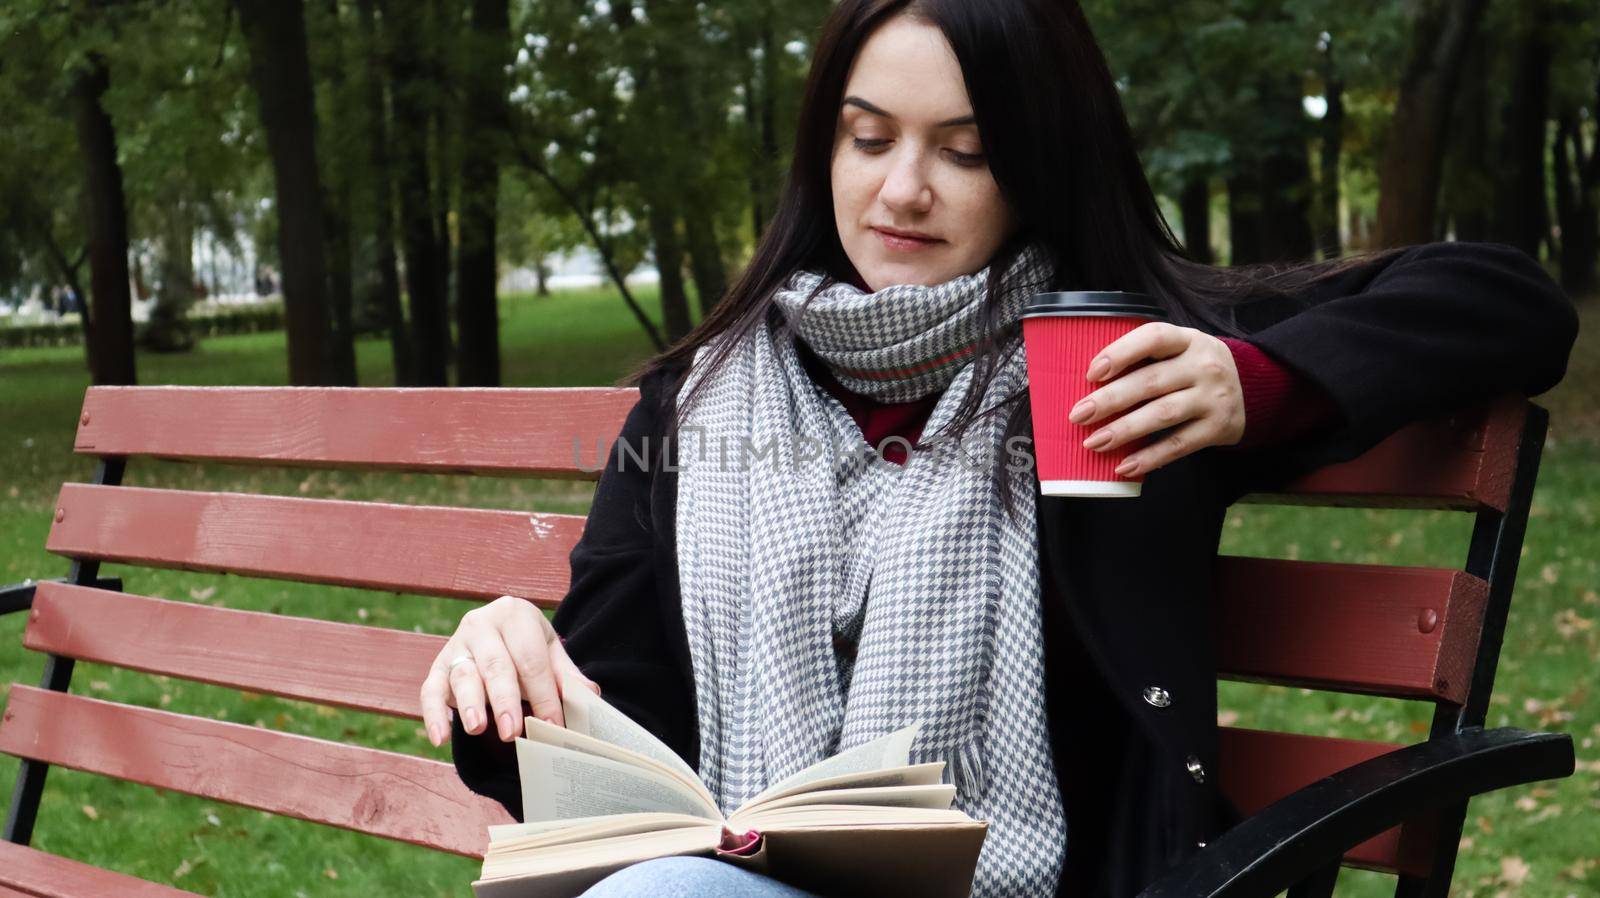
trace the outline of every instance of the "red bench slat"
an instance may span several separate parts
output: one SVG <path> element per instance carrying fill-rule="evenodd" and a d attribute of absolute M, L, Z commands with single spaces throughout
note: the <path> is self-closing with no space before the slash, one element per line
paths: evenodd
<path fill-rule="evenodd" d="M 1481 581 L 1458 571 L 1340 565 L 1226 557 L 1219 578 L 1219 659 L 1223 677 L 1412 699 L 1459 701 L 1475 648 L 1485 588 Z M 444 640 L 439 636 L 162 600 L 55 583 L 40 584 L 24 642 L 29 649 L 280 696 L 415 718 L 417 686 Z M 1438 624 L 1426 634 L 1417 626 L 1423 609 L 1438 609 Z"/>
<path fill-rule="evenodd" d="M 196 894 L 86 864 L 0 839 L 0 896 L 22 895 L 31 898 L 82 898 L 86 896 L 115 896 L 129 898 L 192 898 Z"/>
<path fill-rule="evenodd" d="M 1463 701 L 1474 664 L 1487 596 L 1487 583 L 1461 570 L 1304 562 L 1220 555 L 1216 571 L 1218 606 L 1216 625 L 1220 671 L 1226 678 L 1275 682 L 1307 687 L 1430 700 Z"/>
<path fill-rule="evenodd" d="M 256 692 L 403 717 L 420 718 L 418 687 L 446 638 L 393 629 L 331 622 L 143 597 L 47 581 L 39 585 L 24 636 L 24 645 L 31 650 Z"/>
<path fill-rule="evenodd" d="M 88 388 L 73 449 L 80 453 L 107 456 L 141 456 L 238 464 L 371 468 L 417 471 L 594 479 L 638 394 L 635 388 L 591 387 L 555 388 L 390 388 L 100 386 Z"/>
<path fill-rule="evenodd" d="M 1517 453 L 1530 403 L 1520 396 L 1512 396 L 1444 418 L 1420 422 L 1399 430 L 1356 459 L 1320 469 L 1288 485 L 1282 493 L 1252 495 L 1247 501 L 1251 503 L 1473 510 L 1483 507 L 1504 511 L 1509 500 Z"/>
<path fill-rule="evenodd" d="M 554 606 L 565 594 L 570 580 L 568 556 L 583 529 L 583 516 L 129 487 L 69 483 L 62 486 L 46 548 L 56 554 L 150 566 L 216 572 L 480 600 L 511 594 Z"/>
<path fill-rule="evenodd" d="M 498 803 L 468 791 L 450 764 L 412 756 L 49 691 L 19 684 L 13 686 L 0 728 L 0 751 L 18 756 L 473 857 L 481 857 L 490 824 L 514 822 Z"/>
<path fill-rule="evenodd" d="M 1402 747 L 1394 744 L 1274 732 L 1235 727 L 1219 727 L 1219 789 L 1247 816 L 1326 776 Z M 1426 849 L 1431 820 L 1424 820 L 1391 829 L 1355 847 L 1344 855 L 1344 865 L 1383 872 L 1427 876 L 1430 861 Z"/>
<path fill-rule="evenodd" d="M 142 456 L 239 464 L 362 468 L 597 479 L 599 466 L 638 395 L 634 388 L 500 388 L 124 387 L 91 387 L 86 394 L 74 450 L 102 456 Z M 1405 427 L 1356 460 L 1326 467 L 1290 485 L 1283 493 L 1249 497 L 1252 502 L 1380 507 L 1505 508 L 1527 405 L 1522 397 L 1509 397 L 1482 407 Z"/>

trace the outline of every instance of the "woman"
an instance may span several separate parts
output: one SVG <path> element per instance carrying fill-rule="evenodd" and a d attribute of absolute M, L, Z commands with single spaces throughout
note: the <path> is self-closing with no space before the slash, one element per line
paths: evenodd
<path fill-rule="evenodd" d="M 464 781 L 521 814 L 509 741 L 520 731 L 521 703 L 559 725 L 562 689 L 594 688 L 693 763 L 726 809 L 806 764 L 912 722 L 924 721 L 912 761 L 945 760 L 960 809 L 990 822 L 974 895 L 1131 895 L 1238 819 L 1216 790 L 1216 667 L 1209 586 L 1225 508 L 1239 496 L 1362 452 L 1402 424 L 1513 389 L 1535 395 L 1560 381 L 1577 327 L 1571 303 L 1530 258 L 1504 246 L 1437 244 L 1285 271 L 1218 270 L 1188 261 L 1166 227 L 1140 166 L 1110 73 L 1076 4 L 1041 0 L 844 0 L 826 21 L 806 88 L 792 169 L 781 206 L 741 280 L 703 325 L 636 375 L 641 392 L 601 478 L 583 537 L 571 555 L 572 587 L 552 623 L 512 596 L 466 614 L 422 687 L 425 722 L 435 745 L 450 737 Z M 1032 470 L 1014 470 L 1004 446 L 1030 429 L 1016 313 L 1034 291 L 1089 288 L 1148 292 L 1170 313 L 1110 345 L 1085 375 L 1101 384 L 1084 404 L 1059 412 L 1095 429 L 1099 451 L 1149 437 L 1121 471 L 1148 475 L 1137 500 L 1039 498 Z M 664 859 L 618 871 L 591 894 L 804 894 L 709 859 Z M 761 454 L 794 435 L 833 447 L 880 447 L 880 453 L 816 452 L 785 468 L 731 463 L 707 449 L 717 439 Z M 955 465 L 940 450 L 958 441 L 985 461 Z M 649 471 L 624 463 L 621 445 L 653 454 Z"/>

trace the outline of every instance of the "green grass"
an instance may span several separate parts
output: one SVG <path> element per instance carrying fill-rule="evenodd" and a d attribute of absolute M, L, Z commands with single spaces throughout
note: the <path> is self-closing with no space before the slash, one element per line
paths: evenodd
<path fill-rule="evenodd" d="M 1572 733 L 1583 770 L 1555 784 L 1507 790 L 1472 801 L 1453 895 L 1600 896 L 1600 709 L 1595 672 L 1600 661 L 1600 527 L 1600 402 L 1600 342 L 1590 337 L 1598 316 L 1592 312 L 1568 382 L 1541 401 L 1553 411 L 1554 424 L 1540 479 L 1489 723 Z M 51 771 L 34 843 L 46 850 L 194 891 L 220 895 L 468 895 L 476 863 L 359 835 L 57 768 Z M 80 348 L 15 350 L 0 358 L 0 583 L 64 574 L 67 562 L 43 552 L 54 496 L 62 480 L 89 480 L 93 464 L 69 452 L 85 379 Z M 1460 514 L 1238 507 L 1230 513 L 1224 552 L 1322 560 L 1461 566 L 1471 524 Z M 501 304 L 506 385 L 611 384 L 650 351 L 646 340 L 614 293 L 584 290 L 548 298 L 509 297 Z M 581 513 L 592 491 L 581 483 L 265 470 L 144 463 L 131 466 L 126 483 Z M 432 757 L 449 757 L 428 745 L 417 724 L 85 664 L 74 674 L 74 692 Z M 461 602 L 221 576 L 107 566 L 104 573 L 126 576 L 129 591 L 172 599 L 442 633 L 450 631 L 465 607 Z M 1225 682 L 1219 708 L 1225 722 L 1273 729 L 1407 742 L 1425 737 L 1427 706 Z M 143 383 L 279 384 L 286 374 L 281 333 L 207 339 L 193 355 L 139 357 Z M 37 683 L 42 659 L 20 649 L 23 615 L 0 617 L 0 697 L 12 682 Z M 387 343 L 368 339 L 357 346 L 363 385 L 389 384 Z M 1389 878 L 1347 869 L 1337 894 L 1366 898 L 1393 893 Z M 0 755 L 0 788 L 10 789 L 17 762 Z"/>

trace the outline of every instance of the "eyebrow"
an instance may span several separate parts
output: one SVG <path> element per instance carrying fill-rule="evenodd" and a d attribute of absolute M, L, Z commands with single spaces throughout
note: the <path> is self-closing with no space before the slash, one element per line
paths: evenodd
<path fill-rule="evenodd" d="M 876 115 L 888 118 L 896 118 L 892 114 L 862 98 L 854 96 L 847 96 L 842 100 L 842 105 L 858 107 Z M 975 124 L 975 117 L 971 114 L 960 117 L 949 119 L 936 123 L 935 127 L 940 128 L 953 127 L 962 125 Z"/>

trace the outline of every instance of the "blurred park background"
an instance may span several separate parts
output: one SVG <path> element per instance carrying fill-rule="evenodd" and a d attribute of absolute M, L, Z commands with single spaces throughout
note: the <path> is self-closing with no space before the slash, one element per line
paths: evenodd
<path fill-rule="evenodd" d="M 93 461 L 70 454 L 78 407 L 87 384 L 605 385 L 688 330 L 724 293 L 772 215 L 786 169 L 799 93 L 826 0 L 231 0 L 6 0 L 0 15 L 0 584 L 65 574 L 66 561 L 42 552 L 60 482 L 89 479 Z M 1540 400 L 1554 416 L 1489 723 L 1569 732 L 1580 747 L 1574 778 L 1475 799 L 1467 819 L 1453 895 L 1600 896 L 1600 402 L 1600 3 L 1593 0 L 1089 0 L 1084 4 L 1118 79 L 1150 176 L 1190 253 L 1221 264 L 1293 261 L 1442 239 L 1503 241 L 1538 258 L 1578 302 L 1584 326 L 1567 381 Z M 39 848 L 195 891 L 224 895 L 466 894 L 475 863 L 250 811 L 55 769 L 34 839 Z M 1471 523 L 1457 514 L 1245 507 L 1231 511 L 1224 551 L 1293 558 L 1460 567 Z M 585 511 L 592 487 L 580 484 L 132 465 L 126 483 L 574 512 Z M 417 725 L 83 664 L 74 691 L 436 757 Z M 447 633 L 466 607 L 455 601 L 106 566 L 142 595 Z M 1222 723 L 1406 742 L 1426 737 L 1427 707 L 1228 682 L 1222 690 Z M 38 681 L 42 659 L 21 649 L 22 614 L 0 618 L 0 684 Z M 1346 870 L 1339 895 L 1392 894 L 1384 876 Z M 0 786 L 8 794 L 17 763 L 0 756 Z M 1072 90 L 1072 85 L 1017 85 L 1018 90 Z"/>

